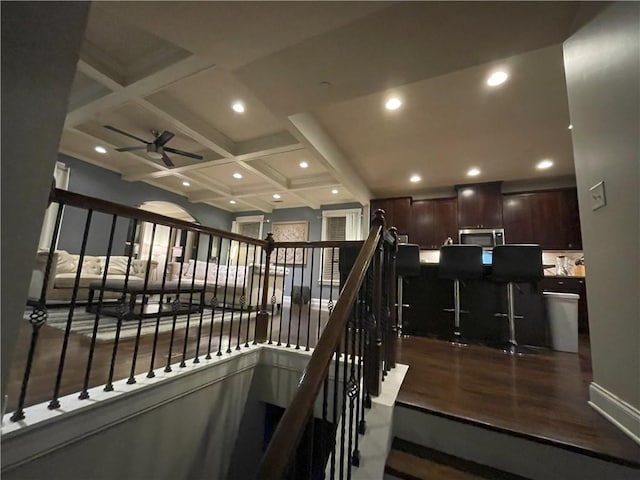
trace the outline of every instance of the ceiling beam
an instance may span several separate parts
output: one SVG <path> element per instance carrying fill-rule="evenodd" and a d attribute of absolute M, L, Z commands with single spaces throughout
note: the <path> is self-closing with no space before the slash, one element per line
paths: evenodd
<path fill-rule="evenodd" d="M 371 192 L 340 150 L 333 140 L 324 130 L 317 120 L 310 113 L 300 113 L 288 117 L 291 124 L 300 135 L 300 140 L 308 146 L 310 150 L 317 154 L 325 166 L 335 177 L 340 179 L 342 184 L 353 194 L 357 201 L 364 205 L 369 203 L 369 200 L 373 197 Z"/>
<path fill-rule="evenodd" d="M 236 143 L 234 152 L 237 160 L 244 161 L 276 154 L 299 150 L 304 148 L 296 138 L 289 132 L 285 130 L 274 134 L 256 138 Z"/>

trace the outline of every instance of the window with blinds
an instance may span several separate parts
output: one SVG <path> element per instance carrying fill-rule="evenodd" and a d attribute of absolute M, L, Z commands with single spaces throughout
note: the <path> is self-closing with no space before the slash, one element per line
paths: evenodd
<path fill-rule="evenodd" d="M 323 251 L 323 267 L 321 279 L 323 283 L 332 283 L 339 284 L 339 248 L 325 248 Z M 323 241 L 344 241 L 346 238 L 346 216 L 333 216 L 324 218 L 323 227 Z"/>

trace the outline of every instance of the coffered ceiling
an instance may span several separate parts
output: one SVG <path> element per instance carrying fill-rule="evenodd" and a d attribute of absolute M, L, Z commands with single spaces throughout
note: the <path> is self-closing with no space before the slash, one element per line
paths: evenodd
<path fill-rule="evenodd" d="M 573 162 L 561 43 L 575 28 L 580 2 L 97 2 L 92 5 L 60 145 L 61 152 L 120 173 L 124 181 L 141 181 L 229 211 L 261 210 L 351 202 L 368 203 L 369 198 L 423 193 L 469 181 L 520 180 L 573 175 Z M 201 155 L 202 161 L 169 153 L 174 168 L 148 156 L 146 151 L 116 152 L 114 148 L 144 145 L 103 127 L 108 124 L 151 142 L 154 131 L 176 133 L 167 146 Z M 485 81 L 495 68 L 509 73 L 507 82 L 493 89 Z M 403 105 L 393 112 L 384 108 L 389 96 L 398 96 Z M 553 159 L 553 168 L 541 171 L 534 167 L 543 157 Z M 480 168 L 480 175 L 471 179 L 465 175 L 470 166 Z M 240 100 L 245 112 L 235 113 L 231 105 Z M 96 145 L 106 147 L 106 155 L 94 151 Z M 413 173 L 423 180 L 410 184 Z"/>

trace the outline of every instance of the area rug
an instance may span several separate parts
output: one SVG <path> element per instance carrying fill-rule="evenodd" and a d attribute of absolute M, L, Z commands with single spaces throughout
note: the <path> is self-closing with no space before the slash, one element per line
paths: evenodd
<path fill-rule="evenodd" d="M 92 338 L 96 314 L 87 312 L 81 306 L 74 311 L 71 323 L 70 332 Z M 117 317 L 101 315 L 98 321 L 98 328 L 96 336 L 96 341 L 110 341 L 115 338 L 117 323 Z M 48 310 L 47 326 L 65 331 L 69 315 L 69 308 L 52 308 Z M 128 339 L 136 337 L 140 320 L 123 320 L 120 331 L 120 339 Z M 154 335 L 156 327 L 157 317 L 142 319 L 140 335 Z M 173 324 L 173 315 L 161 316 L 158 328 L 159 333 L 171 331 Z M 189 321 L 189 330 L 195 332 L 200 322 L 200 313 L 191 313 Z M 175 326 L 176 330 L 184 329 L 187 325 L 188 314 L 177 315 Z M 224 322 L 231 321 L 232 315 L 235 322 L 240 318 L 240 311 L 228 311 L 224 313 Z M 211 324 L 212 316 L 212 311 L 205 309 L 202 322 L 203 327 Z M 214 317 L 214 324 L 223 321 L 223 312 L 217 312 Z M 29 321 L 30 308 L 24 312 L 24 319 Z M 248 316 L 248 312 L 243 312 L 243 322 Z"/>

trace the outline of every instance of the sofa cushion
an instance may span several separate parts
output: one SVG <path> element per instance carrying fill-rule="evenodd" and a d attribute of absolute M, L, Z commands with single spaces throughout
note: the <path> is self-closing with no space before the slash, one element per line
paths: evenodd
<path fill-rule="evenodd" d="M 90 256 L 85 256 L 83 260 L 82 271 L 82 276 L 89 275 L 100 275 L 102 272 L 102 268 L 98 257 Z"/>
<path fill-rule="evenodd" d="M 54 286 L 56 288 L 74 288 L 76 273 L 65 273 L 56 275 Z M 102 281 L 102 275 L 98 274 L 82 274 L 79 281 L 79 288 L 87 288 L 91 282 Z"/>
<path fill-rule="evenodd" d="M 66 251 L 60 250 L 56 252 L 57 256 L 57 260 L 56 273 L 60 274 L 64 274 L 75 273 L 77 268 L 78 257 L 70 254 Z"/>
<path fill-rule="evenodd" d="M 108 270 L 107 273 L 109 276 L 114 275 L 126 275 L 128 262 L 128 257 L 124 256 L 111 256 L 109 260 Z M 103 265 L 106 263 L 103 256 L 102 258 Z"/>

